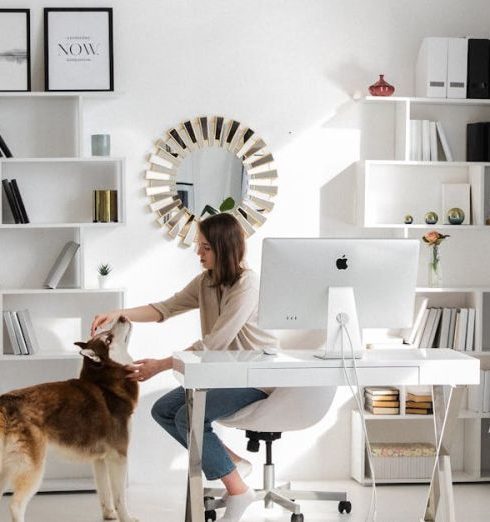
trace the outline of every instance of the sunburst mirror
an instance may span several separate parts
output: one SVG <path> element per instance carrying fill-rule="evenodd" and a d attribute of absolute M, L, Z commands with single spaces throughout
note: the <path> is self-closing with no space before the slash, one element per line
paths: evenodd
<path fill-rule="evenodd" d="M 149 160 L 149 167 L 145 175 L 147 182 L 146 193 L 150 200 L 150 209 L 157 214 L 157 220 L 170 238 L 180 238 L 182 245 L 191 246 L 197 237 L 197 222 L 217 212 L 229 212 L 235 216 L 242 226 L 247 237 L 266 221 L 266 216 L 274 207 L 272 199 L 277 193 L 277 174 L 272 154 L 268 151 L 265 143 L 253 130 L 237 121 L 219 116 L 205 116 L 185 121 L 168 131 L 158 140 Z"/>

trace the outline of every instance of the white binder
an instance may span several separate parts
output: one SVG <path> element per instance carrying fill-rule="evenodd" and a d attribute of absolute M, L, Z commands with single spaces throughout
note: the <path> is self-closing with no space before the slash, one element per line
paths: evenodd
<path fill-rule="evenodd" d="M 428 37 L 423 39 L 419 51 L 416 67 L 416 96 L 423 97 L 446 98 L 447 94 L 448 54 L 448 38 L 442 37 Z"/>
<path fill-rule="evenodd" d="M 468 38 L 448 38 L 448 53 L 447 76 L 447 98 L 461 98 L 465 99 L 467 96 L 467 74 L 468 52 Z"/>

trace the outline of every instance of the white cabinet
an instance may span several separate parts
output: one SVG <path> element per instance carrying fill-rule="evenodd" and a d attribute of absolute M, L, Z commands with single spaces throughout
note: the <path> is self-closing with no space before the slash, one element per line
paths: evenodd
<path fill-rule="evenodd" d="M 40 347 L 36 355 L 14 355 L 4 323 L 0 321 L 0 393 L 16 388 L 54 380 L 77 377 L 81 364 L 81 357 L 73 343 L 88 338 L 91 320 L 97 312 L 124 306 L 124 289 L 85 288 L 86 273 L 97 268 L 84 266 L 86 230 L 99 234 L 125 223 L 125 162 L 123 158 L 107 157 L 90 157 L 84 148 L 87 138 L 84 134 L 83 117 L 85 105 L 96 99 L 109 102 L 114 93 L 0 93 L 0 133 L 15 157 L 0 159 L 0 179 L 16 179 L 30 220 L 29 224 L 15 224 L 2 189 L 0 232 L 0 311 L 28 309 Z M 90 465 L 69 462 L 50 454 L 41 491 L 94 489 Z M 92 195 L 95 189 L 118 190 L 118 221 L 114 223 L 93 223 Z M 43 281 L 66 241 L 75 241 L 81 246 L 56 290 L 43 289 Z"/>
<path fill-rule="evenodd" d="M 490 215 L 490 163 L 465 162 L 466 124 L 477 121 L 490 121 L 490 100 L 472 100 L 370 97 L 364 100 L 362 107 L 364 126 L 361 143 L 362 156 L 369 159 L 359 162 L 358 224 L 363 227 L 392 230 L 394 237 L 419 237 L 431 228 L 452 236 L 452 254 L 443 255 L 445 286 L 440 288 L 418 287 L 417 295 L 429 298 L 429 307 L 471 308 L 476 309 L 475 326 L 474 353 L 483 357 L 490 356 L 490 280 L 486 271 L 485 245 L 488 241 L 486 221 Z M 456 482 L 490 480 L 490 438 L 487 434 L 490 414 L 469 412 L 465 401 L 461 412 L 452 450 L 453 477 Z M 366 427 L 371 442 L 434 442 L 432 416 L 404 415 L 405 389 L 400 389 L 401 415 L 374 415 L 366 413 Z M 410 161 L 410 122 L 413 118 L 441 122 L 455 161 Z M 471 218 L 469 225 L 445 225 L 442 206 L 442 184 L 463 183 L 471 185 Z M 351 476 L 363 484 L 371 483 L 366 468 L 365 438 L 359 412 L 353 412 L 351 422 Z M 424 217 L 428 211 L 435 211 L 440 218 L 436 225 L 425 224 Z M 465 264 L 461 250 L 472 249 L 467 255 L 478 256 L 472 265 Z M 405 214 L 411 214 L 415 221 L 408 225 L 403 222 Z M 381 482 L 414 482 L 416 479 L 392 479 Z M 424 270 L 427 263 L 423 261 L 424 251 L 422 247 L 419 270 Z M 423 285 L 427 278 L 426 274 L 421 274 L 419 280 Z"/>

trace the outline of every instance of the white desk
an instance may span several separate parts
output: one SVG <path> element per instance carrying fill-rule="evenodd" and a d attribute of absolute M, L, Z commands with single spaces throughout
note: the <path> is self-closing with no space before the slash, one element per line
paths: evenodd
<path fill-rule="evenodd" d="M 203 490 L 201 469 L 202 443 L 206 390 L 212 388 L 265 387 L 343 386 L 347 385 L 342 360 L 323 360 L 313 357 L 314 351 L 303 350 L 299 351 L 286 351 L 274 356 L 253 352 L 190 352 L 174 352 L 174 374 L 186 391 L 189 425 L 189 462 L 186 522 L 204 522 Z M 443 497 L 443 521 L 455 522 L 449 449 L 465 384 L 479 384 L 479 360 L 460 352 L 448 349 L 424 349 L 416 350 L 406 349 L 367 351 L 362 359 L 356 361 L 359 385 L 433 385 L 435 438 L 439 448 L 439 458 L 434 468 L 427 501 L 426 510 L 422 520 L 434 522 Z M 351 362 L 345 362 L 351 383 L 355 377 Z M 450 395 L 444 398 L 443 385 L 451 385 Z"/>

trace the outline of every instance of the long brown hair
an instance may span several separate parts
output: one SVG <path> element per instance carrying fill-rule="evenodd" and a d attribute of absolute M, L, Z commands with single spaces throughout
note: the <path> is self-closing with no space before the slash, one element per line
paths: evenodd
<path fill-rule="evenodd" d="M 215 265 L 213 270 L 209 271 L 213 281 L 213 286 L 232 286 L 240 277 L 244 270 L 242 263 L 245 253 L 245 239 L 243 230 L 237 219 L 230 214 L 226 213 L 221 213 L 209 217 L 199 223 L 199 229 L 209 244 L 215 255 Z"/>

